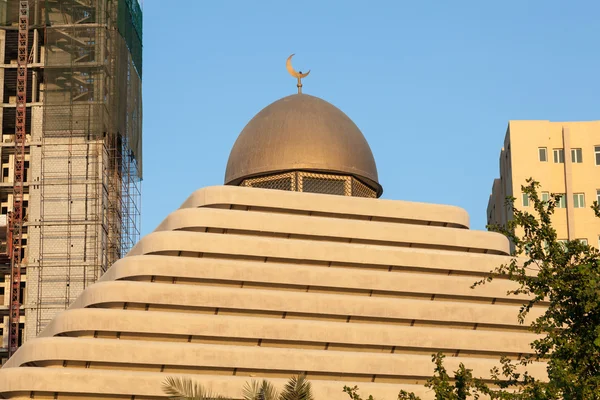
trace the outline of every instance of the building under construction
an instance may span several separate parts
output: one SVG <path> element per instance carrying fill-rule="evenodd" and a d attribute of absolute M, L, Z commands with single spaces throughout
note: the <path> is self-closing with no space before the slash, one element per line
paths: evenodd
<path fill-rule="evenodd" d="M 0 186 L 0 262 L 4 283 L 0 289 L 4 306 L 0 330 L 3 338 L 2 359 L 6 359 L 25 340 L 35 337 L 56 314 L 65 309 L 88 286 L 93 283 L 139 239 L 139 210 L 142 155 L 142 108 L 141 87 L 142 65 L 142 14 L 137 0 L 0 0 L 0 92 L 2 96 L 0 159 L 2 176 Z"/>

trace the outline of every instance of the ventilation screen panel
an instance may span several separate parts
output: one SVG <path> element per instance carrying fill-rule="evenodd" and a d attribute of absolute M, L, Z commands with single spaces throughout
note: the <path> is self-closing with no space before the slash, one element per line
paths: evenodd
<path fill-rule="evenodd" d="M 357 197 L 376 198 L 377 196 L 375 191 L 364 184 L 355 178 L 352 178 L 352 195 L 353 197 Z"/>
<path fill-rule="evenodd" d="M 351 176 L 329 174 L 315 173 L 303 171 L 295 171 L 285 173 L 247 179 L 241 182 L 241 186 L 269 189 L 336 195 L 372 198 L 376 198 L 376 191 L 355 178 Z"/>
<path fill-rule="evenodd" d="M 257 188 L 270 189 L 292 191 L 295 189 L 295 173 L 289 173 L 287 174 L 283 174 L 265 177 L 256 178 L 244 180 L 242 183 L 242 186 L 248 186 Z"/>
<path fill-rule="evenodd" d="M 285 190 L 292 191 L 292 179 L 288 177 L 282 178 L 262 181 L 254 182 L 251 187 L 270 189 Z"/>
<path fill-rule="evenodd" d="M 334 179 L 329 178 L 311 177 L 302 177 L 302 191 L 305 192 L 326 194 L 339 195 L 346 195 L 346 180 Z"/>

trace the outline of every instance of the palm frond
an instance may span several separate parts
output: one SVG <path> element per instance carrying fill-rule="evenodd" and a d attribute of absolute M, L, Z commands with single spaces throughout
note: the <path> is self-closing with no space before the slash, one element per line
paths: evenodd
<path fill-rule="evenodd" d="M 266 380 L 258 381 L 253 380 L 250 382 L 246 382 L 243 388 L 243 396 L 244 400 L 277 400 L 278 396 L 277 390 L 275 388 L 271 383 Z"/>
<path fill-rule="evenodd" d="M 313 397 L 311 387 L 311 383 L 306 379 L 305 375 L 301 375 L 297 376 L 292 376 L 285 385 L 283 390 L 279 397 L 279 400 L 313 400 Z"/>
<path fill-rule="evenodd" d="M 202 385 L 187 378 L 181 378 L 167 377 L 163 384 L 163 391 L 173 400 L 211 400 L 220 399 L 225 400 L 224 396 L 215 395 L 210 391 L 202 386 Z"/>

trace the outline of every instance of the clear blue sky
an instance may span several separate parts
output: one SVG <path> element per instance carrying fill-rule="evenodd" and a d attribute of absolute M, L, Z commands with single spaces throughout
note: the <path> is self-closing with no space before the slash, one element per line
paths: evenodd
<path fill-rule="evenodd" d="M 294 65 L 298 71 L 313 70 L 304 83 L 304 92 L 328 100 L 349 115 L 364 133 L 374 153 L 385 198 L 458 205 L 469 212 L 473 229 L 484 229 L 486 207 L 493 179 L 498 176 L 498 158 L 509 119 L 538 119 L 559 121 L 600 119 L 600 0 L 410 1 L 280 1 L 145 0 L 144 5 L 144 174 L 142 208 L 142 234 L 147 234 L 197 188 L 222 184 L 229 151 L 241 129 L 264 106 L 296 91 L 295 82 L 284 69 L 287 56 L 295 52 Z"/>

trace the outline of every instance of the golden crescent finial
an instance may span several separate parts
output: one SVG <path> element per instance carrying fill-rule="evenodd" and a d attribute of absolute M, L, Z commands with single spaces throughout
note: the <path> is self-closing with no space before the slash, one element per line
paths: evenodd
<path fill-rule="evenodd" d="M 286 64 L 286 68 L 289 74 L 294 77 L 297 78 L 298 82 L 297 84 L 298 92 L 300 95 L 302 92 L 302 84 L 301 79 L 306 77 L 310 74 L 310 69 L 308 72 L 304 73 L 295 71 L 293 67 L 291 62 L 292 58 L 295 54 L 291 54 L 287 59 Z"/>

